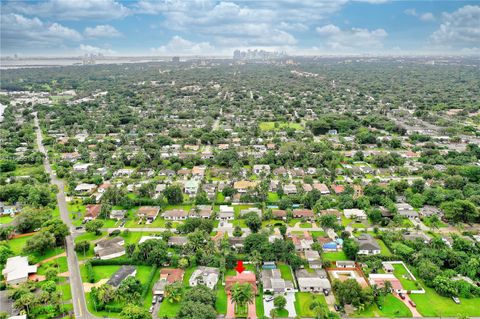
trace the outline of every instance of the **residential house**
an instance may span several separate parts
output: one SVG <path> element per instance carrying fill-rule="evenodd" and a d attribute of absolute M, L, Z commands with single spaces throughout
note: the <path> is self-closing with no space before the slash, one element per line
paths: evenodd
<path fill-rule="evenodd" d="M 384 288 L 387 281 L 390 282 L 392 290 L 396 292 L 396 293 L 400 293 L 404 291 L 404 289 L 400 281 L 393 273 L 381 274 L 374 273 L 376 274 L 369 274 L 368 278 L 371 286 L 375 286 L 379 289 L 380 289 Z"/>
<path fill-rule="evenodd" d="M 292 235 L 291 238 L 297 252 L 302 252 L 306 251 L 311 250 L 311 247 L 314 242 L 312 238 L 308 232 L 305 232 L 303 236 L 299 235 Z"/>
<path fill-rule="evenodd" d="M 293 282 L 289 280 L 284 280 L 281 276 L 281 271 L 278 269 L 263 269 L 261 272 L 261 279 L 264 293 L 268 292 L 273 293 L 282 294 L 288 292 L 294 292 L 294 287 Z"/>
<path fill-rule="evenodd" d="M 102 260 L 106 260 L 116 258 L 125 255 L 124 240 L 122 237 L 115 237 L 103 239 L 97 242 L 94 248 L 95 255 Z"/>
<path fill-rule="evenodd" d="M 220 205 L 219 210 L 220 208 L 220 211 L 217 216 L 217 220 L 224 221 L 233 220 L 234 218 L 234 208 L 230 206 L 224 205 Z"/>
<path fill-rule="evenodd" d="M 328 188 L 326 184 L 320 183 L 314 183 L 312 187 L 319 191 L 322 195 L 326 195 L 330 194 L 330 190 Z"/>
<path fill-rule="evenodd" d="M 244 246 L 245 237 L 228 237 L 228 241 L 231 246 L 232 247 L 237 250 L 237 251 L 242 249 Z"/>
<path fill-rule="evenodd" d="M 88 195 L 93 193 L 97 187 L 97 185 L 93 184 L 83 183 L 81 183 L 77 185 L 74 190 L 75 192 L 84 195 Z"/>
<path fill-rule="evenodd" d="M 238 191 L 240 193 L 245 193 L 250 189 L 252 189 L 256 187 L 257 183 L 253 181 L 248 181 L 242 180 L 244 181 L 238 181 L 234 183 L 234 189 Z"/>
<path fill-rule="evenodd" d="M 107 282 L 106 284 L 107 284 L 114 287 L 118 287 L 121 283 L 124 280 L 129 277 L 133 277 L 136 275 L 137 271 L 135 266 L 128 265 L 124 265 L 114 273 Z"/>
<path fill-rule="evenodd" d="M 336 261 L 336 267 L 339 268 L 356 268 L 356 265 L 354 261 Z"/>
<path fill-rule="evenodd" d="M 269 165 L 254 165 L 253 168 L 253 173 L 257 175 L 260 175 L 262 173 L 266 175 L 269 175 L 271 169 Z"/>
<path fill-rule="evenodd" d="M 179 281 L 179 282 L 183 280 L 183 277 L 185 272 L 181 269 L 164 268 L 160 270 L 160 278 L 155 284 L 152 290 L 154 296 L 163 296 L 165 291 L 165 288 L 167 284 L 172 284 L 175 282 Z"/>
<path fill-rule="evenodd" d="M 419 231 L 415 231 L 417 232 L 407 232 L 402 235 L 403 239 L 405 240 L 414 241 L 419 240 L 427 244 L 428 243 L 431 241 L 431 238 L 423 232 Z"/>
<path fill-rule="evenodd" d="M 87 221 L 96 219 L 99 215 L 102 207 L 102 204 L 90 204 L 86 206 L 86 211 L 84 215 L 84 220 L 88 220 Z"/>
<path fill-rule="evenodd" d="M 225 290 L 228 294 L 229 293 L 235 284 L 247 284 L 251 285 L 254 293 L 256 296 L 257 292 L 256 277 L 254 273 L 249 271 L 244 271 L 241 273 L 237 273 L 237 275 L 233 276 L 227 276 L 225 279 Z"/>
<path fill-rule="evenodd" d="M 137 212 L 137 216 L 141 218 L 146 220 L 148 222 L 153 222 L 157 217 L 160 211 L 160 207 L 158 206 L 140 206 Z"/>
<path fill-rule="evenodd" d="M 93 165 L 94 164 L 86 163 L 77 163 L 73 165 L 73 171 L 77 173 L 85 173 L 87 172 L 89 167 Z"/>
<path fill-rule="evenodd" d="M 279 219 L 286 220 L 287 214 L 286 210 L 272 210 L 272 214 L 274 218 Z"/>
<path fill-rule="evenodd" d="M 195 196 L 197 194 L 199 187 L 200 183 L 198 180 L 192 179 L 186 182 L 184 186 L 184 192 L 189 195 L 191 196 Z"/>
<path fill-rule="evenodd" d="M 124 219 L 127 213 L 127 211 L 125 210 L 112 210 L 110 213 L 109 217 L 110 219 L 114 219 L 119 220 Z"/>
<path fill-rule="evenodd" d="M 304 269 L 299 269 L 294 273 L 297 279 L 298 287 L 301 292 L 323 292 L 327 295 L 331 289 L 331 284 L 326 275 L 325 271 L 321 269 L 315 269 L 312 273 Z"/>
<path fill-rule="evenodd" d="M 372 236 L 368 234 L 361 234 L 357 240 L 357 241 L 359 245 L 359 249 L 358 254 L 361 255 L 376 255 L 381 253 L 381 249 L 380 246 Z"/>
<path fill-rule="evenodd" d="M 210 218 L 213 212 L 212 207 L 208 205 L 198 205 L 190 211 L 189 217 L 194 218 L 201 218 L 206 219 Z"/>
<path fill-rule="evenodd" d="M 344 209 L 344 213 L 345 217 L 349 219 L 360 220 L 365 220 L 367 219 L 367 215 L 364 210 L 358 209 Z"/>
<path fill-rule="evenodd" d="M 219 275 L 220 273 L 218 268 L 200 266 L 193 272 L 189 280 L 190 287 L 191 286 L 204 285 L 211 289 L 214 289 L 219 279 Z"/>
<path fill-rule="evenodd" d="M 163 213 L 163 218 L 166 220 L 171 220 L 175 221 L 188 219 L 187 218 L 189 213 L 182 209 L 171 209 L 173 210 L 168 210 Z"/>
<path fill-rule="evenodd" d="M 311 269 L 315 269 L 322 268 L 322 263 L 319 252 L 314 250 L 308 250 L 303 254 L 305 254 L 305 258 L 309 264 L 309 265 Z"/>
<path fill-rule="evenodd" d="M 185 245 L 189 242 L 188 241 L 187 237 L 181 236 L 171 236 L 168 241 L 168 245 L 171 246 L 180 246 L 180 247 Z"/>
<path fill-rule="evenodd" d="M 284 194 L 288 195 L 292 194 L 296 194 L 297 192 L 297 188 L 295 184 L 287 184 L 283 186 L 283 188 Z"/>
<path fill-rule="evenodd" d="M 294 209 L 292 212 L 294 218 L 300 218 L 310 220 L 314 220 L 315 216 L 312 210 L 304 209 Z"/>
<path fill-rule="evenodd" d="M 30 274 L 33 274 L 37 272 L 37 265 L 29 265 L 28 261 L 28 257 L 22 256 L 14 256 L 16 257 L 11 257 L 7 259 L 4 269 L 2 270 L 2 274 L 5 279 L 5 282 L 10 285 L 16 285 L 27 281 Z"/>

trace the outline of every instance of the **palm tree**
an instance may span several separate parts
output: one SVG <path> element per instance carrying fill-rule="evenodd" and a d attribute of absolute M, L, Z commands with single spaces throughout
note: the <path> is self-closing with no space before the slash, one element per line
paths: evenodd
<path fill-rule="evenodd" d="M 231 291 L 231 297 L 233 302 L 235 302 L 236 306 L 244 307 L 246 305 L 250 303 L 254 300 L 254 295 L 253 290 L 251 285 L 247 283 L 243 284 L 238 284 L 238 283 L 233 286 L 233 287 Z"/>
<path fill-rule="evenodd" d="M 262 261 L 262 257 L 260 253 L 256 250 L 254 250 L 251 254 L 250 260 L 255 267 L 255 272 L 258 273 L 259 267 L 261 265 Z"/>
<path fill-rule="evenodd" d="M 274 308 L 273 307 L 270 311 L 269 315 L 271 319 L 275 319 L 276 317 L 276 309 Z"/>
<path fill-rule="evenodd" d="M 183 287 L 181 283 L 179 282 L 174 282 L 176 283 L 170 284 L 165 286 L 165 296 L 170 303 L 178 302 L 181 300 L 183 291 L 182 289 Z"/>
<path fill-rule="evenodd" d="M 326 309 L 324 304 L 318 299 L 314 299 L 309 308 L 314 312 L 315 316 L 316 319 L 318 319 L 323 318 L 326 313 Z"/>

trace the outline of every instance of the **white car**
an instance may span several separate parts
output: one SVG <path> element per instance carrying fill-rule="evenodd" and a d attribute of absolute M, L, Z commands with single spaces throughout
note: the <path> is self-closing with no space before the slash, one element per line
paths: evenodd
<path fill-rule="evenodd" d="M 457 297 L 452 297 L 453 300 L 456 304 L 460 304 L 461 302 L 459 298 Z"/>

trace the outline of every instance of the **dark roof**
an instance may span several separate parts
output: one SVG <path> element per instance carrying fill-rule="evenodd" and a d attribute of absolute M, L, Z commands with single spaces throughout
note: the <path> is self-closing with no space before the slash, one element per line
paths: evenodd
<path fill-rule="evenodd" d="M 108 284 L 114 287 L 118 287 L 122 281 L 128 277 L 129 276 L 133 275 L 136 270 L 137 269 L 133 266 L 122 266 L 121 268 L 117 270 L 107 282 L 107 284 Z"/>

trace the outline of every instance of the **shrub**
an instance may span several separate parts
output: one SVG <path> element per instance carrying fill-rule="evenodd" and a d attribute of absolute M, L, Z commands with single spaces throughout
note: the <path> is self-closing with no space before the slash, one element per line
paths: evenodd
<path fill-rule="evenodd" d="M 86 265 L 87 276 L 88 282 L 93 283 L 95 282 L 95 277 L 93 267 L 91 262 L 87 262 Z"/>

